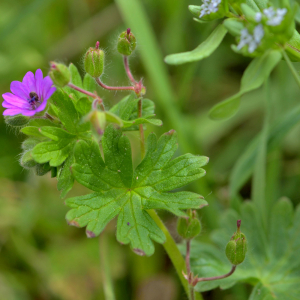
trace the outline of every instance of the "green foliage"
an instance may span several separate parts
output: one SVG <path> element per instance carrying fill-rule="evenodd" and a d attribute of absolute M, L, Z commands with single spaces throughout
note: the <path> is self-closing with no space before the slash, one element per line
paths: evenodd
<path fill-rule="evenodd" d="M 169 64 L 179 65 L 180 64 L 201 60 L 211 55 L 218 47 L 224 38 L 227 32 L 226 28 L 221 24 L 215 29 L 207 39 L 207 40 L 200 44 L 197 48 L 192 51 L 181 53 L 169 55 L 165 57 L 165 62 Z"/>
<path fill-rule="evenodd" d="M 236 272 L 228 278 L 214 281 L 198 283 L 196 287 L 197 291 L 204 291 L 212 289 L 218 286 L 223 289 L 231 287 L 238 282 L 246 282 L 254 286 L 249 299 L 253 300 L 270 299 L 279 299 L 283 300 L 294 299 L 298 299 L 300 291 L 299 282 L 299 272 L 300 262 L 298 253 L 300 242 L 299 238 L 300 222 L 300 206 L 294 212 L 291 202 L 287 199 L 280 199 L 272 209 L 269 216 L 268 227 L 266 233 L 262 228 L 261 220 L 258 216 L 257 208 L 250 202 L 242 204 L 240 215 L 235 210 L 228 210 L 223 216 L 221 222 L 221 229 L 212 233 L 212 239 L 217 246 L 196 242 L 192 246 L 192 268 L 194 272 L 200 276 L 217 276 L 227 273 L 230 269 L 230 265 L 224 253 L 224 249 L 228 238 L 234 230 L 237 219 L 242 219 L 243 225 L 243 231 L 247 237 L 249 248 L 245 261 L 237 267 Z"/>
<path fill-rule="evenodd" d="M 249 65 L 245 71 L 242 78 L 241 83 L 241 87 L 239 93 L 233 96 L 228 99 L 224 100 L 213 107 L 210 112 L 210 117 L 215 120 L 221 120 L 229 118 L 233 116 L 238 110 L 240 103 L 240 97 L 244 94 L 255 89 L 259 88 L 270 75 L 271 72 L 279 62 L 282 56 L 279 51 L 269 51 L 271 52 L 266 52 L 263 56 L 255 58 Z"/>
<path fill-rule="evenodd" d="M 122 121 L 122 127 L 127 128 L 131 127 L 130 130 L 138 130 L 137 125 L 142 124 L 150 124 L 158 126 L 162 126 L 162 121 L 158 119 L 153 119 L 154 115 L 155 117 L 154 110 L 155 106 L 152 100 L 146 99 L 142 99 L 142 118 L 138 118 L 137 105 L 139 99 L 132 93 L 123 99 L 111 108 L 109 112 L 114 114 L 119 117 Z"/>
<path fill-rule="evenodd" d="M 105 131 L 102 142 L 104 161 L 101 156 L 99 147 L 95 141 L 90 144 L 80 140 L 75 147 L 75 163 L 72 167 L 72 173 L 77 181 L 95 192 L 88 195 L 67 199 L 65 203 L 73 209 L 68 212 L 66 217 L 69 224 L 81 227 L 87 226 L 86 230 L 89 237 L 93 237 L 100 234 L 109 221 L 118 214 L 117 237 L 118 241 L 125 244 L 130 243 L 133 250 L 140 255 L 151 255 L 154 251 L 154 246 L 151 240 L 161 243 L 165 240 L 164 234 L 157 226 L 147 212 L 147 209 L 164 209 L 183 217 L 182 209 L 197 208 L 206 204 L 202 197 L 195 193 L 187 192 L 168 193 L 168 191 L 181 187 L 203 176 L 205 172 L 201 167 L 207 163 L 208 159 L 187 154 L 171 160 L 177 148 L 175 131 L 171 131 L 165 134 L 157 141 L 155 134 L 150 134 L 147 143 L 147 154 L 141 163 L 133 170 L 131 154 L 131 147 L 128 139 L 120 129 L 115 129 L 110 125 Z"/>

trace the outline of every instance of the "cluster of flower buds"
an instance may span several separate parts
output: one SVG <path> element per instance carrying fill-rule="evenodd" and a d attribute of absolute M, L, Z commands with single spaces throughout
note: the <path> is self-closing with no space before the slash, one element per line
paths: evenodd
<path fill-rule="evenodd" d="M 105 63 L 105 51 L 99 48 L 99 43 L 98 41 L 94 47 L 90 47 L 86 53 L 84 57 L 84 63 L 85 71 L 94 78 L 99 78 L 103 74 Z M 71 79 L 71 75 L 68 67 L 63 64 L 51 62 L 49 75 L 56 86 L 61 87 L 67 86 Z M 128 29 L 121 33 L 118 38 L 117 47 L 119 53 L 125 56 L 128 56 L 132 54 L 136 47 L 136 39 L 132 32 Z"/>
<path fill-rule="evenodd" d="M 250 56 L 256 56 L 260 55 L 270 48 L 275 48 L 285 44 L 286 42 L 290 40 L 294 33 L 295 26 L 294 15 L 296 11 L 296 6 L 294 9 L 286 8 L 275 8 L 271 6 L 259 12 L 253 10 L 251 7 L 244 3 L 240 4 L 241 15 L 242 13 L 245 19 L 230 18 L 224 21 L 224 25 L 233 35 L 237 37 L 238 45 L 231 48 L 237 52 Z"/>
<path fill-rule="evenodd" d="M 201 224 L 197 216 L 197 214 L 195 210 L 194 211 L 190 210 L 188 213 L 188 217 L 180 217 L 178 220 L 177 226 L 177 230 L 180 236 L 185 239 L 188 240 L 192 239 L 199 235 L 201 231 Z"/>
<path fill-rule="evenodd" d="M 241 221 L 242 220 L 238 220 L 237 223 L 237 230 L 233 235 L 228 243 L 226 247 L 226 255 L 229 261 L 235 266 L 241 264 L 244 260 L 246 255 L 247 249 L 247 243 L 245 235 L 240 231 Z"/>

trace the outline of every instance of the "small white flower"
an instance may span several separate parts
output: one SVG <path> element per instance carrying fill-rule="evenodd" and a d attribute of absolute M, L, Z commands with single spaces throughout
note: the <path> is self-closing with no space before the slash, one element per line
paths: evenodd
<path fill-rule="evenodd" d="M 261 12 L 257 12 L 255 16 L 256 23 L 257 22 L 261 22 L 262 18 L 262 13 Z"/>
<path fill-rule="evenodd" d="M 249 53 L 253 53 L 256 50 L 260 43 L 264 35 L 264 30 L 262 25 L 260 24 L 256 26 L 253 31 L 253 35 L 249 33 L 248 29 L 244 28 L 241 32 L 241 35 L 239 44 L 237 45 L 237 49 L 240 50 L 245 46 L 248 45 L 248 51 Z"/>
<path fill-rule="evenodd" d="M 267 8 L 269 9 L 264 9 L 263 12 L 264 14 L 267 18 L 268 19 L 266 23 L 270 26 L 276 26 L 280 25 L 284 18 L 287 12 L 287 9 L 285 8 L 279 9 L 275 9 L 272 7 Z"/>
<path fill-rule="evenodd" d="M 200 6 L 201 10 L 200 15 L 199 17 L 201 18 L 206 15 L 217 12 L 219 8 L 219 6 L 221 2 L 221 0 L 203 0 L 203 4 Z"/>
<path fill-rule="evenodd" d="M 254 39 L 256 43 L 260 43 L 264 35 L 264 30 L 262 25 L 260 24 L 258 25 L 254 28 L 253 35 Z"/>

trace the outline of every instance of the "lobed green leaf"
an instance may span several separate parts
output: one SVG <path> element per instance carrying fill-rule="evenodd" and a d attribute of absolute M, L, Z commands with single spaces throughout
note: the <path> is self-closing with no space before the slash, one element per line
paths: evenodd
<path fill-rule="evenodd" d="M 168 193 L 169 190 L 180 187 L 203 176 L 205 172 L 200 167 L 207 163 L 208 158 L 189 155 L 183 156 L 171 161 L 173 155 L 177 148 L 176 132 L 172 131 L 164 135 L 157 141 L 156 136 L 152 133 L 147 140 L 148 150 L 144 159 L 134 172 L 132 161 L 131 146 L 128 138 L 123 134 L 121 129 L 116 129 L 111 125 L 106 128 L 102 141 L 104 161 L 101 156 L 99 145 L 94 141 L 90 142 L 78 141 L 75 148 L 75 163 L 72 167 L 72 173 L 77 181 L 96 192 L 90 195 L 72 198 L 65 202 L 73 209 L 66 216 L 69 223 L 80 227 L 87 226 L 87 236 L 92 237 L 98 235 L 112 218 L 118 215 L 117 238 L 120 242 L 126 244 L 130 243 L 133 250 L 140 255 L 151 255 L 154 251 L 154 246 L 152 240 L 161 243 L 165 240 L 163 232 L 159 229 L 146 210 L 154 208 L 167 210 L 177 215 L 185 215 L 181 210 L 191 208 L 201 208 L 207 204 L 203 197 L 197 194 L 189 192 Z"/>

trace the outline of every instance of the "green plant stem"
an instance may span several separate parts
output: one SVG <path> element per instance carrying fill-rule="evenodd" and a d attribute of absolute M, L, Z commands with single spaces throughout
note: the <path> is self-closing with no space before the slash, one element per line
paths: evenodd
<path fill-rule="evenodd" d="M 113 289 L 113 284 L 111 276 L 109 262 L 107 249 L 108 247 L 108 241 L 106 232 L 105 231 L 100 234 L 99 241 L 100 259 L 102 274 L 103 286 L 104 288 L 105 300 L 116 300 Z"/>
<path fill-rule="evenodd" d="M 190 297 L 190 287 L 188 282 L 184 277 L 182 273 L 182 272 L 187 273 L 185 260 L 183 258 L 174 240 L 170 234 L 168 230 L 155 211 L 156 210 L 147 210 L 149 214 L 158 226 L 164 233 L 166 237 L 166 241 L 163 245 L 166 251 L 176 270 L 178 276 L 188 296 L 189 295 Z M 194 299 L 197 300 L 203 300 L 202 296 L 198 293 L 197 292 Z"/>
<path fill-rule="evenodd" d="M 300 88 L 300 77 L 297 71 L 294 67 L 289 57 L 285 51 L 284 49 L 282 52 L 285 60 L 286 62 L 298 85 Z"/>
<path fill-rule="evenodd" d="M 211 277 L 203 278 L 199 278 L 195 281 L 197 282 L 208 281 L 212 281 L 226 278 L 232 275 L 235 271 L 237 266 L 233 265 L 231 269 L 228 273 L 224 274 L 225 275 Z"/>
<path fill-rule="evenodd" d="M 191 300 L 195 300 L 195 291 L 193 286 L 190 286 L 190 298 Z"/>
<path fill-rule="evenodd" d="M 141 155 L 142 159 L 144 158 L 145 154 L 145 142 L 144 129 L 142 124 L 139 124 L 140 139 L 141 151 Z M 142 100 L 141 98 L 138 102 L 138 117 L 141 118 L 142 118 Z"/>

